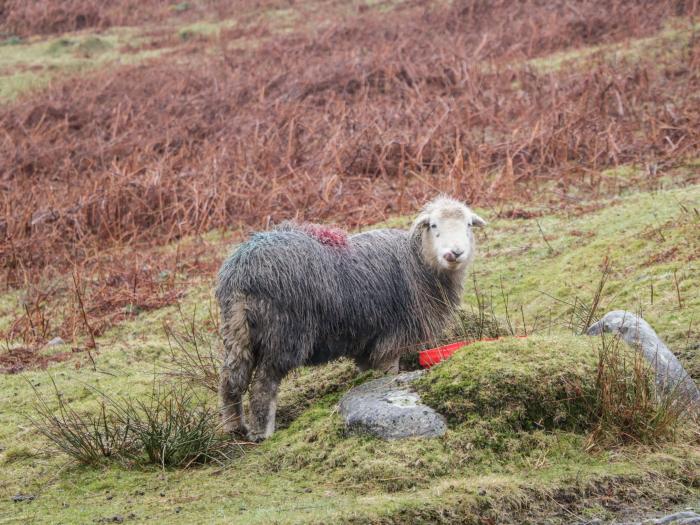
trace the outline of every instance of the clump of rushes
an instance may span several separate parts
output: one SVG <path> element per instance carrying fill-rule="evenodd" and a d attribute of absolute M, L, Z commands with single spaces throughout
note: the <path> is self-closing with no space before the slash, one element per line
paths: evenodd
<path fill-rule="evenodd" d="M 108 460 L 132 459 L 137 452 L 138 447 L 129 421 L 117 416 L 111 404 L 104 397 L 100 401 L 98 409 L 95 413 L 79 413 L 72 409 L 58 390 L 52 379 L 56 403 L 49 404 L 37 391 L 32 384 L 37 400 L 35 404 L 35 414 L 28 416 L 34 427 L 58 448 L 82 464 L 92 465 Z"/>
<path fill-rule="evenodd" d="M 144 399 L 125 399 L 123 402 L 113 405 L 124 425 L 129 426 L 146 458 L 140 458 L 148 463 L 168 467 L 186 468 L 195 464 L 201 464 L 225 459 L 228 444 L 219 427 L 219 417 L 218 412 L 199 399 L 191 388 L 180 386 L 156 387 L 150 395 Z"/>
<path fill-rule="evenodd" d="M 164 468 L 185 468 L 210 462 L 222 462 L 228 459 L 231 448 L 230 440 L 221 430 L 217 411 L 197 396 L 195 390 L 187 386 L 177 385 L 162 386 L 154 384 L 154 388 L 148 395 L 138 399 L 129 397 L 116 399 L 98 391 L 99 403 L 97 411 L 92 413 L 80 413 L 71 408 L 54 384 L 55 402 L 48 402 L 35 390 L 37 398 L 34 414 L 29 417 L 34 427 L 59 449 L 82 464 L 91 465 L 109 462 L 130 466 L 154 464 Z"/>
<path fill-rule="evenodd" d="M 653 445 L 674 439 L 687 419 L 688 405 L 676 391 L 660 392 L 654 380 L 654 373 L 649 364 L 641 353 L 631 349 L 621 342 L 620 336 L 602 336 L 599 349 L 596 382 L 595 424 L 588 437 L 587 444 L 589 448 L 612 447 L 627 444 Z"/>

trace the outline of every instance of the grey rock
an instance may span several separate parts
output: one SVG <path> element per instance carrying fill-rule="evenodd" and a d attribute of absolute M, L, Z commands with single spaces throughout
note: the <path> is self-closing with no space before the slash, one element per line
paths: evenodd
<path fill-rule="evenodd" d="M 29 494 L 18 493 L 11 498 L 14 503 L 25 502 L 25 501 L 29 502 L 33 501 L 36 497 L 35 495 Z"/>
<path fill-rule="evenodd" d="M 621 310 L 608 312 L 600 321 L 588 327 L 587 335 L 598 335 L 604 332 L 618 333 L 628 345 L 641 351 L 646 359 L 655 369 L 656 383 L 660 390 L 667 394 L 673 392 L 696 409 L 700 406 L 700 391 L 697 386 L 676 357 L 663 342 L 648 323 L 633 313 Z"/>
<path fill-rule="evenodd" d="M 425 372 L 420 370 L 370 381 L 352 389 L 344 395 L 339 404 L 339 412 L 343 418 L 349 431 L 369 434 L 384 439 L 398 439 L 416 437 L 437 437 L 443 435 L 447 428 L 445 418 L 431 408 L 421 403 L 420 397 L 410 385 Z"/>
<path fill-rule="evenodd" d="M 60 337 L 56 337 L 52 339 L 47 343 L 47 346 L 57 346 L 64 345 L 65 341 Z"/>
<path fill-rule="evenodd" d="M 700 515 L 696 514 L 695 512 L 689 511 L 682 511 L 665 516 L 661 518 L 649 520 L 646 520 L 642 523 L 645 525 L 652 525 L 683 524 L 694 523 L 691 521 L 689 522 L 688 520 L 700 519 Z"/>
<path fill-rule="evenodd" d="M 620 523 L 620 525 L 695 525 L 700 524 L 700 515 L 690 509 L 685 511 L 677 512 L 658 518 L 645 519 L 641 521 L 625 522 Z"/>

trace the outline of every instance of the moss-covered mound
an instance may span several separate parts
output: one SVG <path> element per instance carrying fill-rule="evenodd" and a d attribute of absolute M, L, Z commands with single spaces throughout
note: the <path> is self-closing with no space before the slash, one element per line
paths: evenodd
<path fill-rule="evenodd" d="M 585 430 L 591 426 L 596 400 L 596 370 L 597 354 L 594 340 L 584 337 L 560 335 L 555 337 L 532 336 L 526 339 L 509 338 L 494 342 L 481 342 L 473 344 L 455 353 L 452 358 L 435 367 L 417 385 L 425 402 L 447 416 L 451 425 L 473 421 L 487 421 L 502 431 L 513 431 L 542 429 Z"/>

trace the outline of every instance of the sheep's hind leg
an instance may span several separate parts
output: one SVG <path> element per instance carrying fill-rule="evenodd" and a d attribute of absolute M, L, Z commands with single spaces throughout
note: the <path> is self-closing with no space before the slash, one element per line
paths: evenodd
<path fill-rule="evenodd" d="M 269 437 L 275 431 L 275 426 L 277 395 L 278 390 L 282 377 L 272 369 L 267 367 L 259 367 L 256 371 L 250 390 L 250 414 L 251 418 L 248 436 L 251 441 L 259 442 Z"/>
<path fill-rule="evenodd" d="M 225 362 L 221 372 L 219 391 L 221 402 L 223 427 L 228 433 L 236 435 L 245 436 L 248 432 L 244 418 L 242 398 L 248 385 L 252 371 L 252 364 L 247 363 L 242 366 L 239 364 L 232 366 Z"/>
<path fill-rule="evenodd" d="M 364 355 L 360 355 L 354 357 L 355 364 L 359 371 L 364 372 L 371 368 L 371 364 L 369 356 Z"/>
<path fill-rule="evenodd" d="M 246 436 L 248 432 L 244 419 L 242 398 L 250 382 L 255 362 L 250 343 L 248 327 L 244 313 L 244 308 L 241 304 L 234 307 L 232 314 L 223 324 L 222 333 L 224 344 L 224 358 L 220 376 L 219 393 L 221 402 L 222 418 L 222 423 L 225 430 L 233 435 Z"/>

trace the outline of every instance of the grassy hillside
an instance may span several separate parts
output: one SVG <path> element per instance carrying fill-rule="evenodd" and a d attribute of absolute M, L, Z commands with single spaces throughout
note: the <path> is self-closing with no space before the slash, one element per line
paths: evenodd
<path fill-rule="evenodd" d="M 230 462 L 182 471 L 133 466 L 80 467 L 47 446 L 25 418 L 35 398 L 32 387 L 50 400 L 52 377 L 63 396 L 76 410 L 95 410 L 95 387 L 110 395 L 145 395 L 172 359 L 162 327 L 163 320 L 178 325 L 193 315 L 205 338 L 215 341 L 209 312 L 210 280 L 204 279 L 183 297 L 181 314 L 173 306 L 143 314 L 98 338 L 97 371 L 93 371 L 84 352 L 45 371 L 0 376 L 0 449 L 0 515 L 5 522 L 87 523 L 119 516 L 130 522 L 188 523 L 205 516 L 214 523 L 385 522 L 445 521 L 479 523 L 480 518 L 519 522 L 550 516 L 553 522 L 568 523 L 576 517 L 604 517 L 629 506 L 633 512 L 671 506 L 698 495 L 700 464 L 697 435 L 683 428 L 673 442 L 656 447 L 628 445 L 611 449 L 588 449 L 587 405 L 575 406 L 556 393 L 565 385 L 576 385 L 583 393 L 594 389 L 598 339 L 574 335 L 568 327 L 570 307 L 560 301 L 588 300 L 600 276 L 600 261 L 607 255 L 613 263 L 600 308 L 639 308 L 698 378 L 697 327 L 690 321 L 698 314 L 697 275 L 700 185 L 634 194 L 596 203 L 592 211 L 574 214 L 541 212 L 531 219 L 495 218 L 484 233 L 474 271 L 480 292 L 493 300 L 496 316 L 505 321 L 500 285 L 503 281 L 515 332 L 523 334 L 522 315 L 532 336 L 526 340 L 510 339 L 468 347 L 430 373 L 423 383 L 427 400 L 449 415 L 450 430 L 442 439 L 393 442 L 345 435 L 334 406 L 342 392 L 371 375 L 358 375 L 347 361 L 297 372 L 284 382 L 279 415 L 283 428 L 261 446 L 235 449 Z M 16 494 L 34 494 L 34 501 L 14 503 L 9 499 Z M 466 287 L 465 307 L 475 304 L 473 289 Z M 653 306 L 647 293 L 652 279 L 656 288 Z M 682 296 L 678 306 L 674 269 Z"/>

